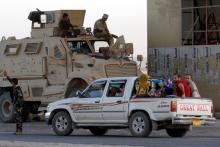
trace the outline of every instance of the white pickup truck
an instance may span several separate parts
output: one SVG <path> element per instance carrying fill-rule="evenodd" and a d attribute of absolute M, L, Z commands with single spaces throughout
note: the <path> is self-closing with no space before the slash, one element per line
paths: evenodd
<path fill-rule="evenodd" d="M 200 99 L 196 98 L 159 98 L 146 96 L 140 97 L 135 95 L 136 91 L 135 84 L 137 80 L 137 77 L 118 77 L 116 78 L 105 78 L 97 80 L 91 83 L 83 92 L 79 92 L 77 97 L 60 100 L 49 104 L 45 116 L 48 124 L 52 125 L 54 132 L 58 135 L 70 135 L 74 129 L 83 128 L 88 129 L 95 135 L 103 135 L 110 129 L 129 128 L 132 135 L 140 137 L 148 136 L 152 130 L 166 129 L 168 135 L 172 137 L 181 137 L 185 135 L 192 124 L 196 126 L 215 124 L 215 119 L 213 116 L 213 105 L 212 100 L 204 98 Z"/>

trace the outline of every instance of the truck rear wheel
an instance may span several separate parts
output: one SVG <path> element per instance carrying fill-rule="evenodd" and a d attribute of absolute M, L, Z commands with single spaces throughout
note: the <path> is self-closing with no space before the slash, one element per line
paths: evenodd
<path fill-rule="evenodd" d="M 133 114 L 132 115 L 129 120 L 129 128 L 132 135 L 138 137 L 145 137 L 149 136 L 150 132 L 151 134 L 152 128 L 151 121 L 149 117 L 150 116 L 148 116 L 143 112 L 136 112 Z"/>
<path fill-rule="evenodd" d="M 175 128 L 173 129 L 166 129 L 167 134 L 171 137 L 181 137 L 185 136 L 188 130 L 189 129 L 183 128 Z"/>
<path fill-rule="evenodd" d="M 3 122 L 7 123 L 12 122 L 14 122 L 15 116 L 15 111 L 14 106 L 13 106 L 11 97 L 10 92 L 4 92 L 0 97 L 0 118 Z"/>
<path fill-rule="evenodd" d="M 70 116 L 67 112 L 63 111 L 59 111 L 61 112 L 56 113 L 52 120 L 52 127 L 55 133 L 60 136 L 67 136 L 71 134 L 73 130 L 72 127 L 72 121 Z"/>
<path fill-rule="evenodd" d="M 95 127 L 89 129 L 91 133 L 97 136 L 101 136 L 106 134 L 108 130 L 107 128 Z"/>

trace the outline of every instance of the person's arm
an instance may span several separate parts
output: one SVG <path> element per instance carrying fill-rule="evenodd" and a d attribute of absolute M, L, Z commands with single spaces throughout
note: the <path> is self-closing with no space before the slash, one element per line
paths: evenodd
<path fill-rule="evenodd" d="M 183 84 L 179 83 L 181 84 L 178 84 L 178 86 L 180 89 L 182 93 L 182 96 L 180 97 L 184 98 L 185 96 L 185 92 Z"/>
<path fill-rule="evenodd" d="M 4 71 L 4 75 L 11 84 L 12 84 L 12 80 L 8 75 L 6 71 Z"/>
<path fill-rule="evenodd" d="M 106 23 L 104 23 L 104 27 L 106 32 L 110 35 L 111 35 L 108 28 Z"/>

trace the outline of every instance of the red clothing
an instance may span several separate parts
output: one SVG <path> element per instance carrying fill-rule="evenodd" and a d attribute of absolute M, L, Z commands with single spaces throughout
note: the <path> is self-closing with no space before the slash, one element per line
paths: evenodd
<path fill-rule="evenodd" d="M 181 97 L 183 94 L 181 90 L 178 86 L 180 84 L 182 84 L 184 87 L 185 97 L 191 97 L 190 89 L 187 83 L 185 82 L 187 81 L 182 80 L 178 81 L 177 80 L 176 92 L 178 97 L 179 95 Z"/>

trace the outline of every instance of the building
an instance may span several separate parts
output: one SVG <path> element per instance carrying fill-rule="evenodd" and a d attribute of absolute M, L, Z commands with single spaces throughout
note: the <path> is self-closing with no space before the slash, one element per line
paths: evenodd
<path fill-rule="evenodd" d="M 171 76 L 176 72 L 183 74 L 189 73 L 192 74 L 199 88 L 200 93 L 204 97 L 212 98 L 215 104 L 217 112 L 220 112 L 220 88 L 220 45 L 219 47 L 220 39 L 220 0 L 148 0 L 148 66 L 149 74 L 156 77 Z"/>

